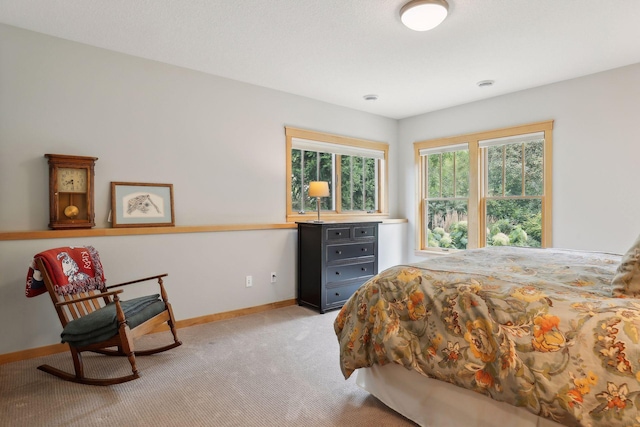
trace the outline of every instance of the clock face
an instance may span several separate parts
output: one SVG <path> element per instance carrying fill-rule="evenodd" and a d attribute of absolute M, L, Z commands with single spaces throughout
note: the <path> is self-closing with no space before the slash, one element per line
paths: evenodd
<path fill-rule="evenodd" d="M 77 193 L 87 193 L 87 169 L 67 168 L 58 168 L 58 192 Z"/>

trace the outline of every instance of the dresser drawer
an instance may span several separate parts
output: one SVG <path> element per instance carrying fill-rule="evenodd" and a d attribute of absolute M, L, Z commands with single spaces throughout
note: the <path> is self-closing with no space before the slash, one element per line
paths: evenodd
<path fill-rule="evenodd" d="M 348 298 L 352 296 L 355 291 L 362 285 L 362 282 L 358 282 L 353 284 L 332 288 L 327 288 L 326 293 L 326 304 L 331 305 L 337 303 L 344 303 Z"/>
<path fill-rule="evenodd" d="M 336 240 L 351 239 L 351 227 L 345 227 L 343 228 L 326 228 L 326 241 Z"/>
<path fill-rule="evenodd" d="M 363 263 L 344 265 L 333 266 L 326 269 L 327 273 L 327 282 L 336 282 L 375 274 L 375 262 L 370 262 L 368 263 Z"/>
<path fill-rule="evenodd" d="M 334 261 L 344 259 L 361 257 L 366 256 L 373 256 L 374 254 L 375 242 L 335 245 L 328 245 L 326 248 L 327 251 L 326 256 L 327 261 Z"/>
<path fill-rule="evenodd" d="M 360 238 L 364 238 L 366 237 L 371 238 L 376 236 L 376 232 L 377 226 L 356 226 L 358 227 L 354 227 L 354 235 L 353 237 L 357 239 Z"/>

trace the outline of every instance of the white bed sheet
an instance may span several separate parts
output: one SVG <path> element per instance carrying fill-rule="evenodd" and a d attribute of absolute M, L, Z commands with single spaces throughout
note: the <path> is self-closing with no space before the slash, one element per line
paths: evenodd
<path fill-rule="evenodd" d="M 397 364 L 391 363 L 384 366 L 375 365 L 369 368 L 357 369 L 356 384 L 377 398 L 392 409 L 423 427 L 563 427 L 559 424 L 537 416 L 522 408 L 517 408 L 502 402 L 495 401 L 488 397 L 448 383 L 428 378 L 416 372 L 412 372 Z"/>

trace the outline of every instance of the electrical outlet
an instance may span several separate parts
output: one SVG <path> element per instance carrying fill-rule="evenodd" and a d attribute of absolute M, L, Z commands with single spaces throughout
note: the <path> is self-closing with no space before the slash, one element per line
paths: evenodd
<path fill-rule="evenodd" d="M 271 283 L 275 283 L 277 281 L 277 277 L 276 272 L 271 272 L 271 277 L 270 281 Z"/>
<path fill-rule="evenodd" d="M 253 280 L 251 275 L 247 275 L 245 279 L 245 286 L 248 287 L 252 287 L 253 283 Z"/>

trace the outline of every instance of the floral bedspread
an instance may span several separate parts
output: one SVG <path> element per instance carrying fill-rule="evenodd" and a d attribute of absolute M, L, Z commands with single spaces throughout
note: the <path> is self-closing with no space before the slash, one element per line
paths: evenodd
<path fill-rule="evenodd" d="M 390 268 L 371 279 L 354 294 L 338 314 L 334 325 L 340 346 L 340 365 L 346 379 L 357 369 L 377 364 L 397 363 L 424 375 L 482 393 L 568 426 L 640 426 L 640 300 L 629 298 L 613 298 L 610 282 L 621 259 L 620 255 L 550 249 L 491 247 L 436 257 L 417 264 Z"/>

